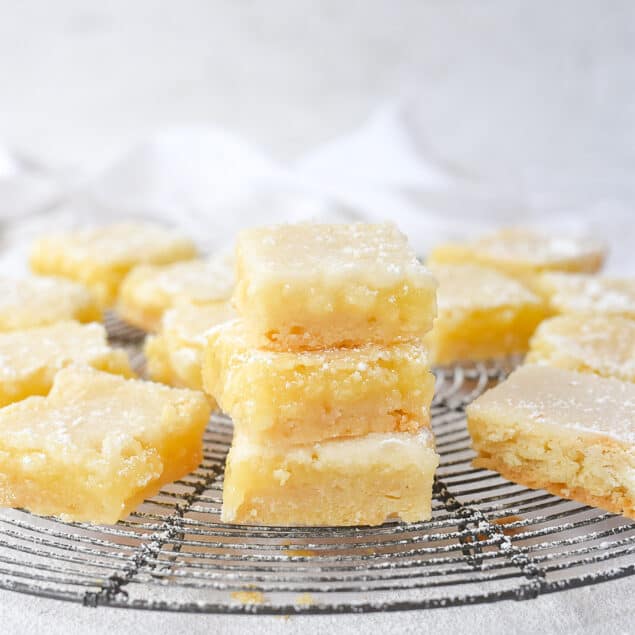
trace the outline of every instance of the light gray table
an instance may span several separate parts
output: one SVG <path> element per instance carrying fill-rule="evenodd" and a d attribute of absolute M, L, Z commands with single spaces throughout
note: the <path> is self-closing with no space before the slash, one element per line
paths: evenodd
<path fill-rule="evenodd" d="M 630 157 L 633 109 L 635 97 L 631 76 L 635 41 L 633 4 L 627 0 L 602 3 L 573 1 L 530 3 L 519 0 L 439 3 L 414 0 L 343 3 L 336 0 L 284 0 L 274 3 L 236 3 L 229 0 L 184 0 L 175 4 L 149 0 L 91 3 L 63 0 L 52 3 L 0 0 L 0 137 L 51 162 L 77 166 L 104 161 L 137 138 L 173 123 L 214 123 L 229 127 L 260 143 L 280 159 L 300 156 L 310 147 L 354 127 L 384 98 L 417 90 L 429 105 L 423 124 L 431 124 L 426 142 L 453 162 L 473 169 L 492 147 L 504 153 L 508 146 L 488 142 L 497 137 L 495 124 L 486 133 L 469 121 L 482 122 L 489 111 L 512 116 L 537 139 L 544 124 L 552 132 L 563 129 L 563 142 L 579 139 L 576 129 L 597 131 L 582 158 Z M 4 633 L 163 633 L 324 632 L 336 629 L 351 632 L 581 632 L 614 633 L 631 631 L 634 578 L 523 602 L 387 615 L 278 618 L 181 615 L 85 608 L 69 604 L 0 591 L 0 630 Z M 499 118 L 495 123 L 521 130 L 513 121 Z M 528 89 L 535 98 L 524 102 Z"/>
<path fill-rule="evenodd" d="M 0 623 L 3 633 L 45 633 L 49 635 L 111 635 L 115 633 L 164 633 L 192 635 L 262 633 L 286 634 L 299 633 L 306 635 L 331 632 L 361 633 L 463 633 L 491 635 L 499 633 L 595 633 L 603 635 L 632 632 L 632 598 L 635 591 L 635 577 L 522 602 L 507 602 L 489 605 L 384 614 L 286 617 L 193 615 L 150 612 L 121 609 L 92 609 L 51 600 L 10 593 L 0 593 Z"/>

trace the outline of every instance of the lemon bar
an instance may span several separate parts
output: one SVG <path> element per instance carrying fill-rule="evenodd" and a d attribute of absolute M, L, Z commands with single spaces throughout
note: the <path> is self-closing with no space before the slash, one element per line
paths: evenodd
<path fill-rule="evenodd" d="M 161 318 L 165 311 L 176 305 L 185 303 L 203 305 L 227 300 L 231 297 L 234 285 L 234 271 L 224 260 L 218 259 L 179 262 L 161 266 L 153 265 L 142 265 L 134 268 L 125 278 L 120 289 L 117 305 L 117 311 L 124 320 L 149 332 L 154 332 L 158 330 Z"/>
<path fill-rule="evenodd" d="M 428 264 L 475 264 L 495 268 L 515 277 L 526 278 L 543 271 L 562 271 L 594 273 L 600 269 L 605 259 L 606 249 L 602 243 L 590 237 L 567 237 L 551 235 L 533 230 L 520 228 L 506 228 L 470 241 L 441 244 L 432 250 L 428 259 Z"/>
<path fill-rule="evenodd" d="M 85 284 L 93 293 L 102 307 L 109 307 L 114 304 L 120 284 L 127 273 L 135 266 L 141 264 L 166 264 L 195 257 L 196 249 L 192 241 L 162 227 L 146 223 L 121 223 L 90 229 L 83 229 L 45 236 L 35 241 L 30 256 L 31 269 L 38 273 L 64 276 Z"/>
<path fill-rule="evenodd" d="M 101 311 L 89 291 L 82 285 L 62 278 L 50 276 L 32 276 L 19 279 L 0 277 L 0 331 L 9 331 L 47 325 L 61 321 L 74 320 L 81 322 L 98 321 L 101 317 Z"/>
<path fill-rule="evenodd" d="M 378 525 L 388 519 L 397 517 L 406 522 L 427 521 L 431 516 L 431 498 L 433 479 L 438 460 L 431 431 L 424 429 L 416 434 L 404 433 L 370 434 L 365 437 L 335 440 L 283 450 L 274 445 L 261 445 L 244 436 L 236 438 L 228 455 L 223 494 L 222 521 L 231 523 L 292 526 L 305 525 L 319 526 Z"/>
<path fill-rule="evenodd" d="M 569 314 L 551 318 L 540 325 L 531 340 L 530 351 L 526 358 L 527 363 L 541 364 L 583 372 L 590 372 L 606 377 L 614 377 L 621 380 L 635 382 L 635 321 L 618 316 L 602 315 Z"/>
<path fill-rule="evenodd" d="M 310 443 L 336 437 L 359 436 L 373 432 L 415 431 L 430 424 L 430 406 L 434 389 L 434 377 L 430 371 L 426 352 L 419 341 L 407 342 L 386 346 L 366 344 L 357 347 L 329 349 L 320 351 L 282 352 L 251 348 L 241 320 L 234 320 L 209 331 L 203 362 L 203 378 L 205 389 L 233 419 L 236 430 L 259 442 L 268 441 L 287 444 Z"/>
<path fill-rule="evenodd" d="M 517 370 L 504 382 L 482 395 L 467 408 L 468 427 L 476 454 L 475 465 L 497 471 L 504 477 L 528 487 L 544 489 L 555 494 L 635 519 L 635 384 L 547 366 L 527 365 Z"/>
<path fill-rule="evenodd" d="M 163 484 L 178 479 L 197 467 L 202 457 L 202 436 L 210 414 L 210 407 L 203 393 L 176 389 L 139 380 L 127 379 L 87 367 L 68 367 L 57 374 L 51 391 L 47 397 L 34 396 L 0 409 L 0 505 L 23 508 L 39 514 L 57 516 L 65 520 L 113 523 L 124 517 L 146 498 L 156 493 Z"/>
<path fill-rule="evenodd" d="M 391 224 L 360 224 L 322 225 L 309 223 L 266 227 L 248 230 L 239 235 L 236 248 L 237 280 L 233 301 L 245 322 L 254 345 L 280 350 L 320 349 L 343 345 L 352 346 L 365 342 L 390 343 L 406 338 L 423 336 L 431 327 L 436 311 L 436 281 L 418 261 L 403 235 Z"/>
<path fill-rule="evenodd" d="M 146 338 L 145 349 L 148 373 L 151 379 L 172 385 L 202 390 L 201 368 L 202 364 L 203 348 L 206 341 L 206 333 L 214 326 L 226 321 L 234 319 L 237 315 L 229 302 L 221 302 L 202 306 L 187 304 L 180 305 L 167 311 L 163 316 L 160 334 Z"/>
<path fill-rule="evenodd" d="M 533 288 L 547 299 L 553 312 L 558 313 L 594 313 L 618 315 L 635 319 L 635 278 L 613 278 L 581 274 L 545 273 L 535 279 Z"/>
<path fill-rule="evenodd" d="M 0 334 L 0 407 L 33 395 L 46 395 L 50 389 L 57 371 L 71 364 L 85 364 L 97 369 L 129 377 L 133 376 L 126 351 L 111 348 L 106 341 L 106 333 L 104 327 L 96 323 L 84 325 L 76 322 L 59 322 L 54 325 Z"/>
<path fill-rule="evenodd" d="M 435 265 L 430 269 L 439 282 L 438 299 L 438 314 L 433 330 L 423 338 L 433 364 L 448 364 L 456 361 L 494 358 L 514 353 L 521 353 L 527 350 L 529 340 L 536 327 L 546 316 L 546 306 L 542 299 L 534 294 L 515 279 L 491 269 L 474 265 Z"/>

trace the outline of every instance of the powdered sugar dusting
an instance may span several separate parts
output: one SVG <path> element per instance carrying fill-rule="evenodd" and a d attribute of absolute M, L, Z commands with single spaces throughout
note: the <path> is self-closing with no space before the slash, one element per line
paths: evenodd
<path fill-rule="evenodd" d="M 467 309 L 494 308 L 524 304 L 540 304 L 541 300 L 515 279 L 491 269 L 474 265 L 433 265 L 430 270 L 439 282 L 437 301 L 440 313 L 460 308 Z"/>
<path fill-rule="evenodd" d="M 66 319 L 72 319 L 78 312 L 93 306 L 93 301 L 87 289 L 79 284 L 63 278 L 43 276 L 32 276 L 18 279 L 6 277 L 0 277 L 0 330 L 9 330 L 47 324 Z"/>
<path fill-rule="evenodd" d="M 135 268 L 124 284 L 124 292 L 130 295 L 130 301 L 142 304 L 155 304 L 161 300 L 169 306 L 185 301 L 199 303 L 213 302 L 228 299 L 233 291 L 234 281 L 234 270 L 225 260 L 212 259 L 179 262 L 162 266 L 147 265 Z"/>
<path fill-rule="evenodd" d="M 578 369 L 584 368 L 603 376 L 611 376 L 627 381 L 635 381 L 635 321 L 620 316 L 572 314 L 555 317 L 542 323 L 534 336 L 529 358 L 532 362 L 543 363 L 565 368 Z"/>
<path fill-rule="evenodd" d="M 590 236 L 573 237 L 553 236 L 531 230 L 519 228 L 508 228 L 475 240 L 469 243 L 475 250 L 487 256 L 504 261 L 523 261 L 539 267 L 546 267 L 560 263 L 573 261 L 591 257 L 601 257 L 605 250 L 604 245 Z"/>
<path fill-rule="evenodd" d="M 595 312 L 616 314 L 635 317 L 635 278 L 611 278 L 582 274 L 549 273 L 541 276 L 539 283 L 541 287 L 549 297 L 551 305 L 560 312 Z"/>
<path fill-rule="evenodd" d="M 62 322 L 49 326 L 0 334 L 0 381 L 13 381 L 19 379 L 27 380 L 33 373 L 44 370 L 52 375 L 55 371 L 72 363 L 98 364 L 115 353 L 106 343 L 106 332 L 102 325 L 95 323 L 84 325 L 74 322 Z"/>
<path fill-rule="evenodd" d="M 210 346 L 228 351 L 231 357 L 230 366 L 234 364 L 274 364 L 278 367 L 301 367 L 326 374 L 347 368 L 351 372 L 370 372 L 374 366 L 402 360 L 428 367 L 429 363 L 426 351 L 422 344 L 416 340 L 388 346 L 377 345 L 371 343 L 349 348 L 335 348 L 311 351 L 289 352 L 279 352 L 255 348 L 251 346 L 242 321 L 238 319 L 220 325 L 208 331 Z"/>
<path fill-rule="evenodd" d="M 468 407 L 468 416 L 477 416 L 494 422 L 503 427 L 516 424 L 529 425 L 536 423 L 548 425 L 563 434 L 573 431 L 610 437 L 624 443 L 635 444 L 635 384 L 546 366 L 526 365 L 513 372 L 508 379 L 480 397 Z"/>
<path fill-rule="evenodd" d="M 36 242 L 35 248 L 55 252 L 77 262 L 96 262 L 114 264 L 151 262 L 156 258 L 164 260 L 163 253 L 173 251 L 191 253 L 195 252 L 194 243 L 170 230 L 150 223 L 128 222 L 49 235 Z"/>
<path fill-rule="evenodd" d="M 236 313 L 229 302 L 219 302 L 211 304 L 201 305 L 184 303 L 169 310 L 164 314 L 162 322 L 162 334 L 176 346 L 180 344 L 193 345 L 200 347 L 207 341 L 207 335 L 210 330 L 219 325 L 236 317 Z M 170 348 L 174 347 L 171 343 Z"/>
<path fill-rule="evenodd" d="M 249 271 L 249 276 L 255 278 L 264 276 L 292 280 L 299 278 L 339 278 L 348 276 L 371 283 L 377 287 L 403 279 L 414 279 L 421 283 L 434 284 L 434 280 L 420 262 L 408 244 L 406 237 L 392 224 L 314 224 L 305 223 L 293 225 L 278 225 L 248 230 L 242 233 L 238 241 L 238 257 Z"/>
<path fill-rule="evenodd" d="M 155 383 L 126 379 L 84 367 L 70 366 L 57 374 L 53 388 L 48 397 L 31 397 L 0 410 L 0 429 L 3 440 L 3 448 L 41 450 L 46 453 L 61 452 L 73 456 L 79 450 L 86 452 L 102 452 L 105 447 L 121 446 L 122 439 L 129 443 L 139 441 L 153 443 L 158 441 L 163 433 L 168 433 L 169 421 L 163 416 L 166 410 L 204 409 L 207 405 L 204 395 L 191 391 L 174 389 Z"/>

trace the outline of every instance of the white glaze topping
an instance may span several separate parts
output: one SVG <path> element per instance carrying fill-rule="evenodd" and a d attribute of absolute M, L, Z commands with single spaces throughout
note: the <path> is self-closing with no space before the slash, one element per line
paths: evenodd
<path fill-rule="evenodd" d="M 318 224 L 302 223 L 294 225 L 277 225 L 243 231 L 238 240 L 238 260 L 245 265 L 251 279 L 267 278 L 314 279 L 325 281 L 346 277 L 362 280 L 374 287 L 379 287 L 410 279 L 420 284 L 434 285 L 434 279 L 418 260 L 409 245 L 405 236 L 392 224 Z"/>
<path fill-rule="evenodd" d="M 554 428 L 554 432 L 564 433 L 574 431 L 611 437 L 624 443 L 635 444 L 635 384 L 607 378 L 544 366 L 526 365 L 513 372 L 509 378 L 480 397 L 468 407 L 468 415 L 490 420 L 502 426 L 517 424 L 531 425 L 538 424 L 547 425 Z"/>
<path fill-rule="evenodd" d="M 476 250 L 490 257 L 503 261 L 522 261 L 531 263 L 539 266 L 578 259 L 587 256 L 593 256 L 604 252 L 605 248 L 602 243 L 589 236 L 573 237 L 556 236 L 529 229 L 517 228 L 507 228 L 474 240 L 469 243 Z"/>
<path fill-rule="evenodd" d="M 265 446 L 252 442 L 243 435 L 235 439 L 232 451 L 233 460 L 238 461 L 248 460 L 253 456 L 265 454 L 274 456 L 284 454 L 284 459 L 290 462 L 352 465 L 357 464 L 366 465 L 371 462 L 379 462 L 399 464 L 414 461 L 421 451 L 435 448 L 434 437 L 429 429 L 423 428 L 415 434 L 405 432 L 389 433 L 371 433 L 362 437 L 335 439 L 309 445 L 297 446 L 281 450 L 274 446 Z"/>
<path fill-rule="evenodd" d="M 627 378 L 635 378 L 635 321 L 621 316 L 569 314 L 555 317 L 542 323 L 534 335 L 536 346 L 540 345 L 540 351 L 553 357 L 562 356 L 576 360 L 582 365 L 592 368 L 603 375 Z"/>
<path fill-rule="evenodd" d="M 168 337 L 172 337 L 184 343 L 200 346 L 206 342 L 208 331 L 218 325 L 235 318 L 237 314 L 229 302 L 219 302 L 213 304 L 205 305 L 183 304 L 167 311 L 162 318 L 162 332 Z"/>
<path fill-rule="evenodd" d="M 524 304 L 540 304 L 542 300 L 513 278 L 488 268 L 475 265 L 433 265 L 430 269 L 439 282 L 439 286 L 437 298 L 439 312 L 448 311 L 460 308 L 465 309 L 494 308 Z"/>
<path fill-rule="evenodd" d="M 153 255 L 174 249 L 194 250 L 193 244 L 190 240 L 180 236 L 172 230 L 150 223 L 140 222 L 127 222 L 114 224 L 93 228 L 76 230 L 47 236 L 41 240 L 41 245 L 53 246 L 66 253 L 73 259 L 110 263 L 142 262 Z"/>
<path fill-rule="evenodd" d="M 53 388 L 47 397 L 31 397 L 0 409 L 0 449 L 19 448 L 31 450 L 55 451 L 71 456 L 80 448 L 104 453 L 117 452 L 131 443 L 155 442 L 163 433 L 162 427 L 163 412 L 170 408 L 176 413 L 187 412 L 188 408 L 206 405 L 204 396 L 198 392 L 171 388 L 159 384 L 137 380 L 129 380 L 85 367 L 70 366 L 57 373 Z"/>
<path fill-rule="evenodd" d="M 541 276 L 539 283 L 549 297 L 552 305 L 559 311 L 568 311 L 610 313 L 635 316 L 635 278 L 608 278 L 600 276 L 581 274 L 548 273 Z"/>
<path fill-rule="evenodd" d="M 230 298 L 234 284 L 234 270 L 222 260 L 217 259 L 184 261 L 162 266 L 142 266 L 135 269 L 130 275 L 129 282 L 133 294 L 142 303 L 147 300 L 150 304 L 158 296 L 168 296 L 173 302 L 182 301 L 201 303 L 218 301 Z"/>
<path fill-rule="evenodd" d="M 77 310 L 92 305 L 92 298 L 86 288 L 82 285 L 63 278 L 51 276 L 32 276 L 18 279 L 6 277 L 0 277 L 0 320 L 6 328 L 20 328 L 52 322 L 62 319 L 71 319 Z"/>
<path fill-rule="evenodd" d="M 71 363 L 90 363 L 106 356 L 113 351 L 106 343 L 106 333 L 104 327 L 98 323 L 82 324 L 74 322 L 60 322 L 49 326 L 0 334 L 0 380 L 9 380 L 32 373 L 42 368 L 59 369 Z"/>

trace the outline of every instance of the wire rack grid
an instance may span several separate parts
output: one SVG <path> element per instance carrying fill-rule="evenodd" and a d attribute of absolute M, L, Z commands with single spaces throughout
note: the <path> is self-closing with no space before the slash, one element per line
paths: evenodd
<path fill-rule="evenodd" d="M 483 391 L 506 376 L 518 360 L 436 370 L 437 388 L 433 406 L 433 425 L 441 461 L 434 484 L 433 519 L 417 524 L 387 523 L 379 527 L 284 528 L 230 525 L 220 522 L 224 460 L 232 438 L 231 421 L 215 413 L 204 436 L 204 459 L 196 471 L 166 488 L 114 527 L 64 522 L 10 509 L 0 510 L 0 588 L 79 602 L 85 605 L 196 612 L 289 614 L 360 612 L 436 608 L 505 600 L 528 600 L 544 594 L 627 576 L 635 573 L 635 525 L 621 517 L 510 483 L 493 472 L 474 468 L 464 413 L 465 406 Z M 134 364 L 141 368 L 140 334 L 111 319 L 107 322 L 112 339 L 130 350 Z"/>

